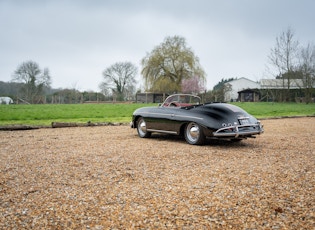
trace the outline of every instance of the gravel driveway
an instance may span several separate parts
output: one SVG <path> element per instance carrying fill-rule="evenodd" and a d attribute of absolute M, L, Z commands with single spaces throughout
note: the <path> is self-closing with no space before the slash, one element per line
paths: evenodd
<path fill-rule="evenodd" d="M 204 146 L 190 146 L 181 138 L 154 134 L 151 139 L 142 139 L 137 136 L 136 131 L 126 126 L 112 126 L 47 129 L 20 131 L 0 131 L 0 229 L 179 229 L 315 229 L 315 116 L 305 118 L 294 118 L 262 120 L 266 132 L 255 139 L 248 139 L 238 143 L 210 141 Z"/>

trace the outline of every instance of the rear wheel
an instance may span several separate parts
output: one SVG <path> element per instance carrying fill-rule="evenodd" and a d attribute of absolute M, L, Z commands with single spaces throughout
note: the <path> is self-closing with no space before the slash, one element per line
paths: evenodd
<path fill-rule="evenodd" d="M 203 132 L 202 127 L 198 124 L 194 122 L 189 122 L 185 128 L 184 134 L 186 142 L 193 145 L 200 145 L 204 144 L 205 140 L 205 136 Z"/>
<path fill-rule="evenodd" d="M 139 137 L 143 138 L 147 138 L 151 136 L 151 132 L 148 132 L 147 130 L 146 123 L 143 117 L 140 117 L 137 121 L 137 130 Z"/>

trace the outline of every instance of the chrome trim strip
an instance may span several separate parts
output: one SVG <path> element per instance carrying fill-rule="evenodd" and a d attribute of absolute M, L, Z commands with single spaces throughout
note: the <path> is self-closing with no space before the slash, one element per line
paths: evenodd
<path fill-rule="evenodd" d="M 196 119 L 203 120 L 203 118 L 191 116 L 187 116 L 177 115 L 173 115 L 176 117 L 188 118 L 192 118 Z"/>
<path fill-rule="evenodd" d="M 158 113 L 146 112 L 142 112 L 146 114 L 159 115 L 167 116 L 176 117 L 189 118 L 193 119 L 194 117 L 194 119 L 203 120 L 203 118 L 191 116 L 177 115 L 173 113 Z"/>
<path fill-rule="evenodd" d="M 147 112 L 143 112 L 141 113 L 146 114 L 158 115 L 171 116 L 175 114 L 169 113 L 157 113 Z"/>
<path fill-rule="evenodd" d="M 171 134 L 177 134 L 177 132 L 173 131 L 160 130 L 152 129 L 147 129 L 147 131 L 152 132 L 166 133 Z"/>
<path fill-rule="evenodd" d="M 239 116 L 238 115 L 238 119 L 241 120 L 245 119 L 249 119 L 251 117 Z"/>

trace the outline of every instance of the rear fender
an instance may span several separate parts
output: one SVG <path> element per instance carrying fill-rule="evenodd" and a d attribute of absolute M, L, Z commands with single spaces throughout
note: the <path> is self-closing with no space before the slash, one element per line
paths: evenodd
<path fill-rule="evenodd" d="M 202 127 L 202 132 L 203 132 L 205 136 L 212 136 L 213 131 L 214 130 L 210 129 L 202 124 L 197 122 L 194 122 L 198 124 Z M 186 126 L 192 121 L 187 121 L 183 123 L 182 123 L 179 130 L 178 129 L 178 133 L 181 135 L 184 135 L 185 130 Z"/>

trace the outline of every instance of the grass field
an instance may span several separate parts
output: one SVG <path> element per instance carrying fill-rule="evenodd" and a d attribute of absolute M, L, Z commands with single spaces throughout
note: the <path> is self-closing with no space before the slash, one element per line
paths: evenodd
<path fill-rule="evenodd" d="M 242 108 L 251 114 L 258 118 L 270 118 L 274 117 L 293 116 L 314 116 L 315 114 L 315 105 L 314 103 L 310 104 L 300 103 L 283 103 L 261 102 L 253 103 L 251 102 L 240 102 L 236 103 L 232 103 Z"/>
<path fill-rule="evenodd" d="M 150 106 L 157 106 L 157 104 L 121 104 L 118 103 L 114 104 L 54 104 L 32 105 L 0 105 L 0 126 L 18 124 L 27 125 L 49 126 L 53 122 L 72 122 L 85 123 L 89 121 L 92 122 L 119 122 L 126 123 L 130 122 L 134 110 L 141 107 Z M 244 109 L 251 114 L 258 118 L 265 118 L 287 116 L 298 116 L 315 115 L 315 104 L 279 103 L 270 103 L 264 102 L 254 103 L 248 102 L 250 103 L 232 103 Z"/>

